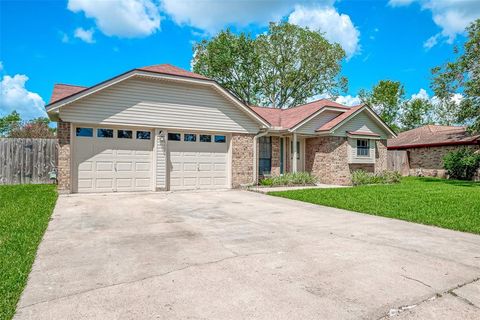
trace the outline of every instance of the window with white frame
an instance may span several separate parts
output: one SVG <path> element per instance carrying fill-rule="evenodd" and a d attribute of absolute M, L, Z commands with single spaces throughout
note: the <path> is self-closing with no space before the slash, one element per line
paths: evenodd
<path fill-rule="evenodd" d="M 370 155 L 370 144 L 368 139 L 357 139 L 357 156 L 360 157 L 369 157 Z"/>

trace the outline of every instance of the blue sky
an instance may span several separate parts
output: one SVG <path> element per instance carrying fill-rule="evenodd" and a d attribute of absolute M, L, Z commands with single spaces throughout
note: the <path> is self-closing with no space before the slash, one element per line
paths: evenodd
<path fill-rule="evenodd" d="M 2 79 L 0 97 L 0 116 L 17 109 L 26 120 L 43 114 L 43 106 L 50 98 L 54 82 L 89 86 L 133 68 L 153 64 L 170 63 L 189 70 L 193 43 L 210 37 L 229 25 L 236 31 L 248 31 L 254 35 L 264 32 L 269 21 L 283 20 L 321 30 L 329 40 L 339 42 L 349 55 L 343 63 L 343 73 L 349 80 L 349 89 L 341 102 L 354 103 L 359 89 L 370 88 L 381 79 L 399 80 L 404 84 L 409 97 L 420 92 L 424 96 L 429 95 L 430 69 L 453 58 L 453 46 L 462 44 L 465 40 L 463 29 L 471 21 L 480 17 L 480 0 L 432 0 L 342 1 L 329 0 L 307 1 L 265 0 L 261 1 L 245 0 L 230 1 L 210 0 L 197 1 L 189 0 L 88 0 L 12 1 L 0 0 L 0 75 Z"/>

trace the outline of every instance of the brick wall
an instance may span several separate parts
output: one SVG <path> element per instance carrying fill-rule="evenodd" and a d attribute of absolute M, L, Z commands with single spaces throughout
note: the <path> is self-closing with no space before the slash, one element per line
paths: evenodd
<path fill-rule="evenodd" d="M 388 140 L 384 139 L 382 140 L 378 140 L 377 139 L 376 144 L 375 157 L 376 155 L 374 171 L 377 173 L 387 170 L 387 141 Z"/>
<path fill-rule="evenodd" d="M 443 167 L 443 157 L 449 152 L 459 149 L 464 146 L 440 146 L 436 147 L 412 148 L 406 149 L 408 153 L 410 170 L 409 169 L 409 174 L 415 176 L 422 176 L 445 177 L 446 173 Z M 476 145 L 466 146 L 480 151 L 480 146 Z"/>
<path fill-rule="evenodd" d="M 242 186 L 247 185 L 252 183 L 254 179 L 253 164 L 253 143 L 254 135 L 246 134 L 232 134 L 232 184 L 233 188 L 237 188 Z"/>
<path fill-rule="evenodd" d="M 348 163 L 348 148 L 347 139 L 343 137 L 318 137 L 306 139 L 305 166 L 305 170 L 315 175 L 320 183 L 331 184 L 346 185 L 350 184 L 350 171 Z"/>
<path fill-rule="evenodd" d="M 57 175 L 58 183 L 58 188 L 59 192 L 64 193 L 71 193 L 71 148 L 70 123 L 59 120 L 57 124 L 57 135 L 59 147 L 58 150 L 58 171 Z"/>
<path fill-rule="evenodd" d="M 271 157 L 272 155 L 271 166 L 271 175 L 274 176 L 279 176 L 280 174 L 280 137 L 272 136 L 271 138 L 272 148 L 272 152 Z"/>
<path fill-rule="evenodd" d="M 320 183 L 343 185 L 347 185 L 351 184 L 351 173 L 356 170 L 363 170 L 369 172 L 380 172 L 387 169 L 387 157 L 386 140 L 380 140 L 376 142 L 376 160 L 375 164 L 348 164 L 348 142 L 346 137 L 317 137 L 306 139 L 305 170 L 315 175 Z"/>

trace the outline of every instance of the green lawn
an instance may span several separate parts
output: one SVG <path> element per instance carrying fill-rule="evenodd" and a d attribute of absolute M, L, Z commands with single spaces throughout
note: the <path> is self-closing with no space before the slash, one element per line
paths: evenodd
<path fill-rule="evenodd" d="M 38 245 L 47 226 L 57 198 L 56 187 L 52 185 L 16 185 L 14 186 L 0 186 L 0 319 L 11 319 L 14 315 L 16 304 L 25 285 L 34 260 Z"/>
<path fill-rule="evenodd" d="M 272 195 L 317 204 L 365 213 L 393 218 L 451 229 L 480 234 L 480 183 L 430 178 L 423 178 L 405 177 L 400 184 L 388 185 L 362 186 L 349 188 L 323 189 L 311 189 L 268 193 Z"/>

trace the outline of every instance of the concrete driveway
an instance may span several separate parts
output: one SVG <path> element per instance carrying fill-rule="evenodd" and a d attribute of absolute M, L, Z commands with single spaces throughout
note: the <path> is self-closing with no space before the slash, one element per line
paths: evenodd
<path fill-rule="evenodd" d="M 480 240 L 479 236 L 308 204 L 244 191 L 194 192 L 61 196 L 40 248 L 26 288 L 19 303 L 15 319 L 376 319 L 393 316 L 397 319 L 480 319 Z"/>

